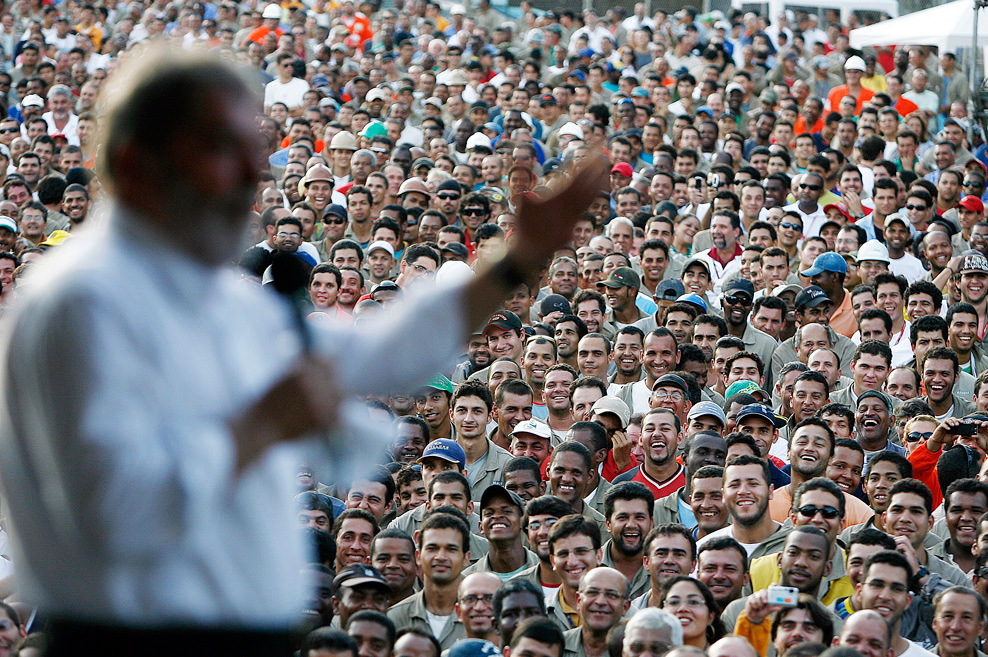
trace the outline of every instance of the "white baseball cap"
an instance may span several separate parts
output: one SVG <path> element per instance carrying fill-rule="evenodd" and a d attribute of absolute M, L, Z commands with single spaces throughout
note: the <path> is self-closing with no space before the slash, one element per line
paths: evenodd
<path fill-rule="evenodd" d="M 367 250 L 367 254 L 370 255 L 374 250 L 382 249 L 386 251 L 393 257 L 395 256 L 395 252 L 393 246 L 389 243 L 383 240 L 379 240 L 374 242 L 369 246 Z"/>
<path fill-rule="evenodd" d="M 492 148 L 492 141 L 487 135 L 477 132 L 469 137 L 466 144 L 466 149 L 469 150 L 478 146 L 482 146 L 488 148 Z"/>
<path fill-rule="evenodd" d="M 518 423 L 512 431 L 510 435 L 525 433 L 534 435 L 547 440 L 551 440 L 552 432 L 548 425 L 533 418 Z"/>
<path fill-rule="evenodd" d="M 844 70 L 853 70 L 866 71 L 866 66 L 864 60 L 859 56 L 855 55 L 850 57 L 845 61 L 844 66 Z"/>
<path fill-rule="evenodd" d="M 585 139 L 583 129 L 575 123 L 569 122 L 560 127 L 558 134 L 559 136 L 568 135 L 573 136 L 581 140 Z"/>

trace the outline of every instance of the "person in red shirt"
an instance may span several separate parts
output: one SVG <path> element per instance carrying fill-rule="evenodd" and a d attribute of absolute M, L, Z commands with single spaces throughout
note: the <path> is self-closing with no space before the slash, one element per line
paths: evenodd
<path fill-rule="evenodd" d="M 643 417 L 641 441 L 645 458 L 640 470 L 632 480 L 642 483 L 649 489 L 658 500 L 674 493 L 686 485 L 685 467 L 676 459 L 678 449 L 683 438 L 682 425 L 679 418 L 673 410 L 665 408 L 654 408 Z"/>
<path fill-rule="evenodd" d="M 865 61 L 860 57 L 855 55 L 848 58 L 844 65 L 846 84 L 834 87 L 828 95 L 828 103 L 831 111 L 836 111 L 840 104 L 841 99 L 851 94 L 856 100 L 855 116 L 859 115 L 864 103 L 871 100 L 874 96 L 873 92 L 863 87 L 859 82 L 866 69 Z"/>
<path fill-rule="evenodd" d="M 913 477 L 924 483 L 932 491 L 934 507 L 938 507 L 944 499 L 937 472 L 937 464 L 945 452 L 942 447 L 951 437 L 955 445 L 966 445 L 978 456 L 983 458 L 985 449 L 988 445 L 988 423 L 971 418 L 947 417 L 937 427 L 927 441 L 921 442 L 907 457 L 913 468 Z M 954 428 L 969 423 L 978 426 L 978 433 L 972 436 L 962 436 L 951 433 Z M 981 461 L 976 457 L 973 467 L 977 470 L 977 463 Z"/>
<path fill-rule="evenodd" d="M 247 40 L 263 45 L 265 40 L 269 33 L 274 32 L 279 39 L 285 32 L 279 27 L 281 16 L 281 9 L 277 2 L 272 2 L 265 7 L 262 14 L 262 25 L 256 28 L 248 35 Z"/>

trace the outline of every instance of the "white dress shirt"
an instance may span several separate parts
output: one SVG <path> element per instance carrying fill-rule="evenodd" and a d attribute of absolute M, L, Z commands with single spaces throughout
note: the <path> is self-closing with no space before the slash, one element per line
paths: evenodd
<path fill-rule="evenodd" d="M 0 475 L 13 524 L 14 563 L 24 596 L 54 616 L 149 626 L 180 624 L 282 629 L 294 624 L 307 592 L 299 570 L 309 559 L 294 517 L 297 464 L 308 461 L 328 480 L 370 466 L 388 434 L 370 421 L 357 395 L 412 389 L 452 362 L 461 337 L 461 289 L 419 295 L 378 326 L 362 326 L 359 331 L 329 321 L 311 325 L 312 351 L 328 358 L 348 398 L 340 408 L 340 425 L 331 442 L 317 436 L 272 448 L 239 477 L 235 473 L 235 446 L 228 426 L 285 374 L 301 352 L 300 332 L 288 303 L 225 268 L 207 268 L 174 249 L 147 224 L 118 210 L 106 225 L 75 238 L 40 263 L 24 281 L 6 323 L 3 422 L 0 426 Z"/>

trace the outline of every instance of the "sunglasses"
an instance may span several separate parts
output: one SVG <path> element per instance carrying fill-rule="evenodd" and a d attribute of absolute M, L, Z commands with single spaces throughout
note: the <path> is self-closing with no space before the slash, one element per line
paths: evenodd
<path fill-rule="evenodd" d="M 486 211 L 481 208 L 465 208 L 460 211 L 460 214 L 467 216 L 482 216 L 486 214 Z"/>
<path fill-rule="evenodd" d="M 813 191 L 818 191 L 822 189 L 822 186 L 818 185 L 814 185 L 802 184 L 802 183 L 798 186 L 802 189 L 807 189 Z"/>
<path fill-rule="evenodd" d="M 21 131 L 17 128 L 8 128 L 4 129 L 0 129 L 0 134 L 1 134 L 17 133 Z"/>
<path fill-rule="evenodd" d="M 460 197 L 460 195 L 454 194 L 437 194 L 437 198 L 441 200 L 458 200 Z"/>
<path fill-rule="evenodd" d="M 971 182 L 965 182 L 961 185 L 964 187 L 970 188 L 974 188 L 981 187 L 979 184 Z"/>
<path fill-rule="evenodd" d="M 797 224 L 786 222 L 778 224 L 780 228 L 795 230 L 802 230 L 802 226 L 799 224 Z"/>
<path fill-rule="evenodd" d="M 726 302 L 731 305 L 739 305 L 746 306 L 751 305 L 752 301 L 746 297 L 742 297 L 737 295 L 727 295 L 723 297 Z"/>
<path fill-rule="evenodd" d="M 918 205 L 908 204 L 904 207 L 908 210 L 924 211 L 928 208 L 924 205 Z"/>
<path fill-rule="evenodd" d="M 927 440 L 931 437 L 933 432 L 910 432 L 906 434 L 907 442 L 913 442 L 921 440 Z"/>
<path fill-rule="evenodd" d="M 801 506 L 797 511 L 797 513 L 805 518 L 812 518 L 818 514 L 819 514 L 826 520 L 832 520 L 837 518 L 839 514 L 839 510 L 831 506 L 826 506 L 820 507 L 813 505 Z"/>
<path fill-rule="evenodd" d="M 342 225 L 347 223 L 347 219 L 336 216 L 331 217 L 325 217 L 322 222 L 325 224 Z"/>

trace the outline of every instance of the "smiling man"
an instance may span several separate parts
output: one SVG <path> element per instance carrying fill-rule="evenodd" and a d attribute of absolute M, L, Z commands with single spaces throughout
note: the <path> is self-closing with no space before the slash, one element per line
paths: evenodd
<path fill-rule="evenodd" d="M 886 343 L 878 340 L 866 340 L 859 345 L 855 352 L 851 362 L 851 368 L 853 376 L 851 385 L 830 395 L 831 403 L 838 403 L 851 407 L 855 406 L 858 397 L 867 390 L 881 391 L 884 387 L 891 368 L 892 350 Z"/>
<path fill-rule="evenodd" d="M 479 639 L 498 643 L 498 637 L 494 625 L 493 600 L 494 594 L 500 586 L 502 581 L 496 574 L 488 572 L 475 572 L 468 575 L 465 570 L 464 576 L 459 588 L 455 609 L 456 615 L 463 627 L 467 639 Z"/>
<path fill-rule="evenodd" d="M 638 482 L 622 482 L 609 489 L 604 497 L 604 514 L 610 538 L 602 547 L 602 564 L 615 569 L 622 573 L 630 583 L 629 597 L 637 597 L 648 588 L 649 576 L 643 565 L 645 538 L 652 528 L 654 498 L 648 488 Z"/>
<path fill-rule="evenodd" d="M 686 470 L 676 459 L 678 449 L 683 439 L 681 422 L 675 411 L 665 408 L 655 408 L 648 412 L 642 420 L 642 428 L 641 443 L 645 459 L 639 471 L 632 479 L 647 486 L 656 499 L 661 499 L 676 492 L 686 484 Z"/>
<path fill-rule="evenodd" d="M 452 396 L 450 415 L 456 434 L 456 440 L 466 455 L 466 475 L 471 487 L 471 498 L 476 499 L 480 498 L 487 487 L 494 483 L 503 479 L 503 467 L 512 457 L 511 453 L 492 442 L 486 435 L 486 426 L 490 420 L 493 403 L 493 397 L 488 386 L 478 381 L 469 380 L 457 387 Z"/>
<path fill-rule="evenodd" d="M 601 566 L 591 570 L 583 576 L 579 589 L 579 611 L 583 622 L 581 626 L 563 633 L 567 643 L 563 654 L 573 657 L 577 655 L 608 655 L 608 632 L 622 620 L 630 605 L 628 579 L 620 572 L 611 567 Z"/>
<path fill-rule="evenodd" d="M 985 617 L 988 612 L 984 598 L 967 587 L 952 587 L 939 593 L 934 600 L 934 609 L 933 628 L 938 640 L 937 653 L 942 657 L 975 657 L 979 651 L 976 646 L 985 628 Z"/>
<path fill-rule="evenodd" d="M 553 569 L 561 581 L 559 589 L 546 600 L 547 616 L 562 627 L 576 628 L 582 625 L 583 620 L 580 614 L 578 590 L 582 579 L 585 574 L 599 565 L 601 558 L 601 536 L 599 528 L 595 523 L 576 515 L 568 515 L 555 523 L 549 533 L 549 552 Z"/>
<path fill-rule="evenodd" d="M 481 499 L 480 526 L 482 533 L 489 543 L 489 550 L 487 554 L 463 572 L 467 573 L 492 572 L 503 582 L 538 563 L 537 555 L 524 547 L 522 540 L 522 519 L 524 512 L 524 503 L 519 497 L 499 484 L 493 484 L 486 488 Z"/>
<path fill-rule="evenodd" d="M 690 529 L 698 525 L 692 505 L 692 483 L 694 475 L 702 468 L 709 466 L 723 467 L 726 459 L 727 447 L 725 440 L 718 431 L 700 430 L 689 434 L 683 445 L 683 460 L 685 471 L 686 485 L 676 492 L 658 500 L 655 506 L 656 523 L 679 523 Z M 721 412 L 720 419 L 726 420 Z"/>

